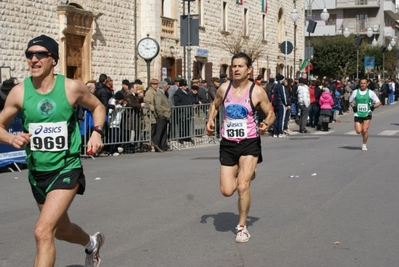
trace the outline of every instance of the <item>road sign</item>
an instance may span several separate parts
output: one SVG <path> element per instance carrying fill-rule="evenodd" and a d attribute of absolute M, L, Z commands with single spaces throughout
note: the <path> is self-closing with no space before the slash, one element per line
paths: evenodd
<path fill-rule="evenodd" d="M 289 41 L 285 41 L 281 43 L 280 48 L 281 52 L 285 54 L 290 54 L 292 52 L 293 48 L 293 44 Z"/>

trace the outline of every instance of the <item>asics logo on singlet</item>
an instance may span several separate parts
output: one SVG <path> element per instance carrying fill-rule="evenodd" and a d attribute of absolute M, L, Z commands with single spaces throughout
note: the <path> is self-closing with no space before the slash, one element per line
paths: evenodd
<path fill-rule="evenodd" d="M 229 122 L 227 125 L 227 127 L 242 127 L 243 125 L 243 123 L 241 123 Z"/>
<path fill-rule="evenodd" d="M 226 114 L 229 118 L 236 119 L 242 119 L 247 117 L 248 113 L 249 113 L 247 108 L 245 106 L 238 104 L 229 104 L 231 105 L 227 105 L 225 109 Z"/>
<path fill-rule="evenodd" d="M 34 131 L 35 135 L 40 134 L 42 132 L 46 134 L 48 133 L 52 134 L 50 133 L 60 133 L 61 131 L 61 126 L 53 127 L 46 127 L 40 126 Z"/>

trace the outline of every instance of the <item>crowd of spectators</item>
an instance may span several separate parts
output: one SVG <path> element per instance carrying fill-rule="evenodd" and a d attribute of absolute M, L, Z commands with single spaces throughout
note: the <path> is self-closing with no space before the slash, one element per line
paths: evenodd
<path fill-rule="evenodd" d="M 146 89 L 140 79 L 136 79 L 133 83 L 126 79 L 122 81 L 120 90 L 114 90 L 113 79 L 105 74 L 100 74 L 98 81 L 87 81 L 87 87 L 103 104 L 108 110 L 105 129 L 108 134 L 108 144 L 98 156 L 118 155 L 122 153 L 133 153 L 149 151 L 162 152 L 173 150 L 166 140 L 174 139 L 181 143 L 188 142 L 193 142 L 193 135 L 197 134 L 196 129 L 191 129 L 192 125 L 193 113 L 199 116 L 202 121 L 205 117 L 207 109 L 203 110 L 197 107 L 207 105 L 213 101 L 217 90 L 221 84 L 229 80 L 226 74 L 222 74 L 207 81 L 200 78 L 190 81 L 190 87 L 186 80 L 179 77 L 163 80 L 151 79 Z M 275 124 L 270 128 L 271 136 L 282 138 L 288 136 L 292 130 L 289 124 L 290 118 L 298 124 L 300 133 L 309 133 L 311 129 L 326 131 L 330 128 L 329 123 L 340 123 L 339 115 L 351 112 L 349 104 L 349 97 L 353 90 L 359 87 L 357 81 L 352 79 L 341 80 L 325 77 L 319 79 L 309 80 L 306 73 L 302 73 L 301 77 L 294 79 L 286 78 L 280 74 L 271 77 L 266 81 L 262 75 L 250 80 L 264 88 L 273 106 L 276 116 Z M 391 78 L 379 83 L 376 79 L 369 81 L 369 89 L 374 90 L 381 99 L 382 104 L 393 104 L 398 99 L 399 87 L 398 82 Z M 216 129 L 220 129 L 220 121 L 216 120 Z M 131 112 L 125 112 L 123 108 L 130 108 Z M 262 120 L 264 115 L 260 113 L 258 120 Z"/>
<path fill-rule="evenodd" d="M 206 115 L 207 105 L 212 102 L 221 83 L 227 81 L 227 75 L 212 78 L 209 82 L 201 79 L 193 79 L 190 83 L 190 89 L 186 80 L 180 77 L 160 81 L 156 79 L 150 79 L 148 88 L 144 87 L 142 81 L 137 79 L 132 82 L 126 79 L 122 81 L 120 90 L 115 90 L 112 78 L 102 73 L 97 81 L 91 80 L 86 83 L 88 90 L 96 96 L 108 111 L 105 120 L 105 132 L 106 144 L 103 150 L 95 156 L 117 156 L 121 153 L 133 153 L 153 151 L 162 153 L 173 150 L 166 140 L 175 139 L 180 143 L 189 142 L 194 143 L 193 136 L 197 133 L 195 129 L 191 129 L 194 116 L 203 116 L 199 119 L 203 122 Z M 90 122 L 90 111 L 81 108 L 78 114 L 82 127 L 82 140 L 84 141 L 93 126 Z"/>

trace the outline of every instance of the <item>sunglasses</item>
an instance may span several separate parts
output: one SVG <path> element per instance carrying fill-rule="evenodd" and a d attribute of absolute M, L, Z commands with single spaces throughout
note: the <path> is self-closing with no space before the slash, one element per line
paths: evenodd
<path fill-rule="evenodd" d="M 44 59 L 42 58 L 46 58 L 52 55 L 51 54 L 51 53 L 47 51 L 38 51 L 34 52 L 26 51 L 25 54 L 26 58 L 31 60 L 33 57 L 34 56 L 39 60 Z"/>

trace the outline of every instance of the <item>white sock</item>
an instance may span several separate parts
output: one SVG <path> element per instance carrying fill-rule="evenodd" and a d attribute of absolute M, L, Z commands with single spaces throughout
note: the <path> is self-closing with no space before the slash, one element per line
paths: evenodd
<path fill-rule="evenodd" d="M 94 252 L 93 251 L 97 245 L 97 240 L 92 236 L 90 236 L 90 240 L 89 242 L 85 247 L 87 252 L 92 253 L 90 252 Z"/>

